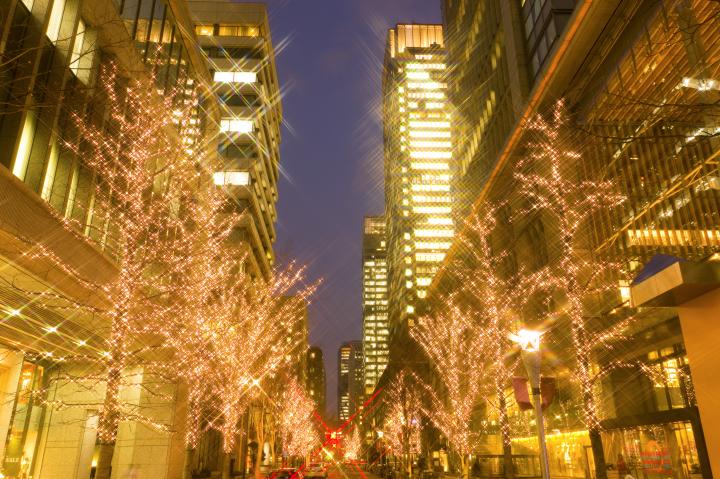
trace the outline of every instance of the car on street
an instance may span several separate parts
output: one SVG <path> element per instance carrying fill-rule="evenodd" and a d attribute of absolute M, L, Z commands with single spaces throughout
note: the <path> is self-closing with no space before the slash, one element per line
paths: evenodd
<path fill-rule="evenodd" d="M 281 468 L 283 469 L 272 470 L 266 479 L 303 479 L 304 477 L 303 473 L 299 469 L 295 468 Z"/>
<path fill-rule="evenodd" d="M 305 478 L 321 478 L 326 479 L 328 476 L 327 468 L 321 463 L 311 463 L 307 465 L 304 471 Z"/>

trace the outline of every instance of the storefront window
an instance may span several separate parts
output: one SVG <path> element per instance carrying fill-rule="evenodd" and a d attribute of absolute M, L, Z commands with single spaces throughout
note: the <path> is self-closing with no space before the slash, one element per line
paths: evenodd
<path fill-rule="evenodd" d="M 19 381 L 15 406 L 7 439 L 3 470 L 5 477 L 30 477 L 41 425 L 42 417 L 44 408 L 34 403 L 32 392 L 41 388 L 44 370 L 42 366 L 27 361 L 23 363 Z"/>
<path fill-rule="evenodd" d="M 568 432 L 548 431 L 546 439 L 551 476 L 555 477 L 576 478 L 585 478 L 588 470 L 588 461 L 591 457 L 589 437 L 587 431 L 572 431 Z M 516 438 L 512 439 L 513 447 L 513 453 L 517 456 L 527 456 L 537 457 L 538 451 L 537 436 L 529 436 L 522 438 Z M 532 475 L 540 471 L 529 470 L 518 470 L 520 475 Z"/>
<path fill-rule="evenodd" d="M 690 372 L 687 357 L 680 344 L 674 347 L 664 348 L 658 351 L 654 351 L 648 354 L 648 358 L 655 372 L 653 379 L 653 389 L 658 411 L 688 407 L 694 405 L 694 397 Z"/>
<path fill-rule="evenodd" d="M 605 436 L 606 442 L 606 455 L 609 466 L 621 474 L 629 474 L 636 478 L 656 479 L 669 478 L 689 479 L 702 477 L 696 445 L 694 439 L 692 427 L 689 422 L 677 422 L 666 424 L 640 427 L 619 431 L 611 431 Z"/>

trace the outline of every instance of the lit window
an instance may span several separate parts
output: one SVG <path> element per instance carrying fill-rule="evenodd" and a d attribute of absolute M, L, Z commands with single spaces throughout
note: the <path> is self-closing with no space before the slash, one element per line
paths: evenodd
<path fill-rule="evenodd" d="M 454 237 L 454 230 L 425 229 L 420 229 L 415 231 L 415 236 L 420 237 Z"/>
<path fill-rule="evenodd" d="M 451 148 L 451 142 L 447 141 L 434 141 L 414 140 L 410 140 L 410 146 L 416 148 Z"/>
<path fill-rule="evenodd" d="M 430 75 L 428 72 L 424 71 L 407 71 L 406 75 L 408 79 L 417 80 L 428 80 L 430 79 Z"/>
<path fill-rule="evenodd" d="M 53 42 L 57 41 L 60 33 L 60 29 L 62 24 L 62 19 L 65 8 L 65 0 L 55 0 L 53 3 L 46 33 L 47 37 Z"/>
<path fill-rule="evenodd" d="M 47 201 L 49 201 L 55 177 L 59 153 L 59 148 L 56 141 L 54 142 L 51 148 L 41 193 L 41 197 Z"/>
<path fill-rule="evenodd" d="M 415 91 L 413 92 L 409 92 L 408 95 L 409 98 L 418 99 L 445 99 L 445 94 L 441 92 L 433 92 Z"/>
<path fill-rule="evenodd" d="M 422 203 L 451 203 L 451 198 L 447 195 L 440 196 L 420 195 L 413 195 L 412 199 L 413 203 L 417 204 Z"/>
<path fill-rule="evenodd" d="M 421 250 L 447 249 L 449 249 L 452 243 L 448 242 L 416 242 L 415 245 L 416 249 Z"/>
<path fill-rule="evenodd" d="M 410 70 L 441 70 L 446 68 L 445 64 L 437 63 L 406 63 L 406 68 Z"/>
<path fill-rule="evenodd" d="M 243 133 L 252 133 L 253 129 L 253 120 L 233 119 L 221 119 L 220 124 L 220 129 L 222 132 Z"/>
<path fill-rule="evenodd" d="M 259 37 L 259 28 L 256 26 L 244 25 L 240 25 L 220 24 L 218 31 L 218 35 L 221 36 L 249 37 Z"/>
<path fill-rule="evenodd" d="M 215 82 L 224 83 L 257 83 L 257 72 L 242 72 L 220 71 L 216 71 L 213 78 Z"/>
<path fill-rule="evenodd" d="M 410 121 L 410 128 L 450 128 L 450 122 L 442 121 Z"/>
<path fill-rule="evenodd" d="M 408 82 L 407 85 L 409 89 L 426 90 L 435 90 L 442 89 L 446 88 L 446 84 L 437 82 Z"/>
<path fill-rule="evenodd" d="M 447 206 L 413 206 L 413 213 L 428 214 L 447 214 L 451 213 L 451 207 Z"/>
<path fill-rule="evenodd" d="M 26 116 L 21 135 L 20 140 L 12 170 L 14 175 L 22 180 L 24 179 L 31 150 L 32 143 L 34 136 L 36 123 L 35 119 L 35 115 L 32 111 L 28 111 Z"/>
<path fill-rule="evenodd" d="M 414 306 L 410 305 L 409 304 L 406 308 L 406 312 L 410 314 L 411 314 L 415 312 L 415 310 Z"/>
<path fill-rule="evenodd" d="M 195 31 L 197 35 L 206 36 L 210 36 L 214 35 L 214 29 L 213 25 L 196 25 L 195 27 Z"/>
<path fill-rule="evenodd" d="M 451 138 L 450 131 L 436 131 L 414 130 L 409 131 L 411 138 Z"/>
<path fill-rule="evenodd" d="M 445 256 L 445 253 L 416 253 L 416 262 L 428 262 L 433 263 L 442 262 Z"/>
<path fill-rule="evenodd" d="M 450 186 L 446 184 L 447 185 L 437 184 L 412 184 L 412 191 L 439 192 L 450 192 Z"/>
<path fill-rule="evenodd" d="M 224 186 L 246 186 L 250 184 L 250 177 L 249 172 L 243 171 L 222 171 L 213 173 L 213 180 L 215 185 Z"/>
<path fill-rule="evenodd" d="M 432 218 L 428 218 L 427 223 L 430 225 L 453 225 L 453 221 L 452 218 L 446 217 L 430 217 Z"/>
<path fill-rule="evenodd" d="M 449 165 L 446 163 L 421 163 L 411 163 L 411 168 L 415 170 L 449 170 Z"/>
<path fill-rule="evenodd" d="M 69 66 L 72 72 L 77 76 L 80 64 L 79 60 L 81 55 L 83 51 L 83 47 L 85 32 L 85 24 L 81 19 L 79 23 L 76 36 L 73 44 L 73 48 L 71 57 L 71 61 Z"/>
<path fill-rule="evenodd" d="M 410 151 L 410 157 L 414 159 L 449 159 L 452 157 L 452 153 L 448 151 Z"/>

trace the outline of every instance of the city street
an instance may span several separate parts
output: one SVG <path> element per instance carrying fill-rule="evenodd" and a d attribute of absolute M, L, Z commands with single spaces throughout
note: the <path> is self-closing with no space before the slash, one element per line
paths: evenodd
<path fill-rule="evenodd" d="M 0 0 L 0 411 L 0 479 L 279 479 L 518 478 L 567 479 L 720 479 L 720 0 Z"/>
<path fill-rule="evenodd" d="M 328 479 L 380 479 L 380 477 L 367 471 L 360 470 L 355 466 L 347 464 L 338 464 L 328 468 Z"/>

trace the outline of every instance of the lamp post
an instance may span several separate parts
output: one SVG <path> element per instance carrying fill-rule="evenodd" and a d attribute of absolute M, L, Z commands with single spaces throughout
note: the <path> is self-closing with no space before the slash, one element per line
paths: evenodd
<path fill-rule="evenodd" d="M 517 333 L 510 336 L 510 339 L 516 342 L 521 347 L 521 354 L 528 376 L 531 387 L 536 416 L 536 420 L 542 475 L 543 479 L 550 479 L 548 456 L 545 435 L 544 420 L 542 408 L 541 385 L 540 374 L 541 376 L 541 363 L 540 340 L 542 335 L 541 331 L 522 329 Z"/>

